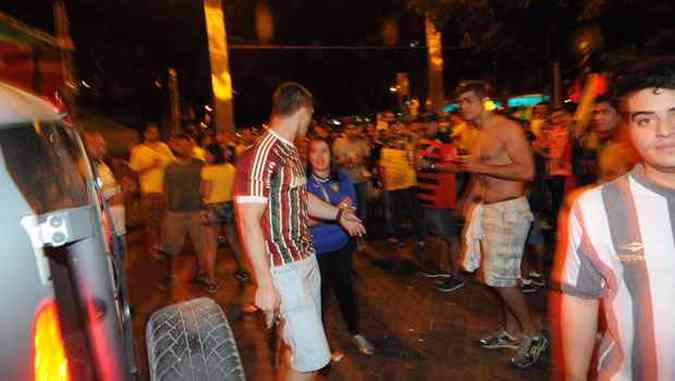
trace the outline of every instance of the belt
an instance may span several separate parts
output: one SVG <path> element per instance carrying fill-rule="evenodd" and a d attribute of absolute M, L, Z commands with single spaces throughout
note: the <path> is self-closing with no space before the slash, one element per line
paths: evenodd
<path fill-rule="evenodd" d="M 520 198 L 524 196 L 525 195 L 521 195 L 517 196 L 514 196 L 498 200 L 494 201 L 486 202 L 484 200 L 483 205 L 489 205 L 503 202 L 515 200 Z"/>

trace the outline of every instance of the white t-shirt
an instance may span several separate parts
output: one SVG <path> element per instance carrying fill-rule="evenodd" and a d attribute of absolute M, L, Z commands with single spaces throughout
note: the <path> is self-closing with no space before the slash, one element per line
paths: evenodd
<path fill-rule="evenodd" d="M 105 198 L 108 199 L 119 193 L 121 191 L 120 187 L 111 170 L 104 162 L 98 161 L 96 165 L 97 172 L 102 184 L 102 190 Z M 122 235 L 126 234 L 125 215 L 125 208 L 123 204 L 116 205 L 109 205 L 111 213 L 113 225 L 116 233 Z"/>

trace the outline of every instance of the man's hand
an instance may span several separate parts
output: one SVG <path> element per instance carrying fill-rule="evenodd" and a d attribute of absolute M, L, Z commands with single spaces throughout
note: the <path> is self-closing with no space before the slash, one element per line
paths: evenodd
<path fill-rule="evenodd" d="M 476 173 L 481 173 L 483 167 L 481 162 L 475 160 L 471 160 L 471 158 L 466 156 L 461 156 L 451 162 L 456 166 L 457 170 L 461 172 Z"/>
<path fill-rule="evenodd" d="M 266 323 L 267 328 L 271 328 L 274 318 L 278 311 L 280 304 L 280 297 L 278 291 L 271 285 L 258 285 L 255 295 L 255 305 L 265 313 Z"/>
<path fill-rule="evenodd" d="M 362 222 L 354 213 L 353 209 L 344 209 L 340 217 L 339 222 L 342 227 L 352 236 L 361 237 L 366 233 L 365 227 L 363 226 Z"/>

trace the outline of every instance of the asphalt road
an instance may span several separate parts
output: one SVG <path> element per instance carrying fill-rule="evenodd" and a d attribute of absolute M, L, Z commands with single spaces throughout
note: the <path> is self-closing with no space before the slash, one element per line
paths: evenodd
<path fill-rule="evenodd" d="M 434 280 L 421 277 L 416 272 L 410 242 L 403 249 L 392 249 L 382 241 L 368 242 L 366 250 L 355 254 L 354 265 L 356 276 L 355 288 L 359 299 L 361 332 L 377 347 L 374 356 L 360 355 L 352 344 L 334 299 L 328 301 L 326 329 L 332 349 L 344 351 L 346 357 L 340 362 L 334 364 L 321 376 L 321 380 L 384 380 L 388 381 L 429 380 L 545 380 L 550 378 L 552 364 L 547 357 L 532 368 L 524 371 L 513 369 L 508 362 L 514 352 L 506 350 L 486 351 L 476 344 L 476 338 L 493 331 L 500 323 L 501 314 L 496 296 L 489 290 L 468 276 L 465 288 L 446 294 L 436 291 Z M 170 290 L 162 291 L 156 286 L 164 274 L 164 265 L 143 252 L 141 231 L 132 231 L 129 235 L 128 275 L 131 299 L 136 311 L 134 328 L 141 380 L 148 379 L 144 337 L 145 324 L 152 312 L 171 303 L 208 295 L 204 287 L 191 282 L 196 261 L 188 246 L 181 257 L 177 280 Z M 224 285 L 213 297 L 226 312 L 236 339 L 248 380 L 274 380 L 267 338 L 259 315 L 245 311 L 252 298 L 254 289 L 251 283 L 242 284 L 232 277 L 235 266 L 228 249 L 224 246 L 218 255 L 217 272 Z M 547 291 L 541 291 L 525 296 L 545 325 Z M 433 242 L 425 251 L 426 255 L 434 255 L 437 246 Z"/>

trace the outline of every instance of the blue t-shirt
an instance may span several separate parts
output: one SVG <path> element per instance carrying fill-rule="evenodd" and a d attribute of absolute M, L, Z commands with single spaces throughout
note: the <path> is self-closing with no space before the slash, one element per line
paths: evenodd
<path fill-rule="evenodd" d="M 356 206 L 356 195 L 354 186 L 352 181 L 345 172 L 339 170 L 338 174 L 339 182 L 327 180 L 322 180 L 312 175 L 308 175 L 307 190 L 322 200 L 328 202 L 333 205 L 337 205 L 345 199 L 349 198 L 353 206 Z M 333 221 L 326 221 L 311 227 L 311 232 L 317 254 L 322 254 L 339 250 L 348 244 L 351 238 L 343 228 L 337 223 Z"/>

